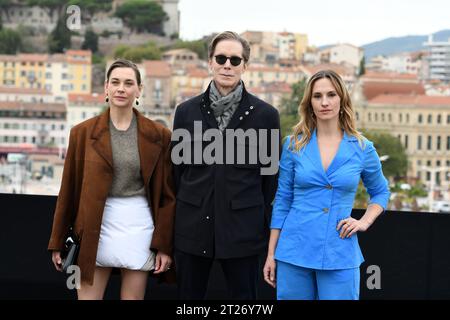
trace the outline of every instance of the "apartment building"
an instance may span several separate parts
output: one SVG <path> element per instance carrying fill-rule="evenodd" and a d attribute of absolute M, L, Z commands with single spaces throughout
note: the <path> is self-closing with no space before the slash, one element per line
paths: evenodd
<path fill-rule="evenodd" d="M 67 50 L 66 54 L 53 54 L 55 55 L 42 54 L 0 55 L 0 86 L 23 89 L 44 89 L 52 93 L 55 97 L 55 101 L 60 102 L 65 102 L 68 93 L 91 93 L 91 88 L 92 66 L 91 61 L 92 55 L 90 51 L 78 50 Z"/>
<path fill-rule="evenodd" d="M 430 173 L 423 169 L 423 166 L 432 167 L 450 166 L 450 115 L 450 97 L 418 95 L 386 94 L 380 94 L 369 100 L 363 105 L 358 105 L 356 109 L 357 113 L 358 127 L 371 130 L 389 132 L 400 140 L 404 147 L 409 159 L 408 176 L 418 178 L 424 181 L 430 181 Z M 443 183 L 448 185 L 449 177 L 449 172 L 437 172 L 435 178 L 438 185 Z"/>
<path fill-rule="evenodd" d="M 55 103 L 31 103 L 15 101 L 8 101 L 4 102 L 0 102 L 0 146 L 19 147 L 27 146 L 42 147 L 58 147 L 66 145 L 67 128 L 66 119 L 66 108 L 65 104 Z"/>
<path fill-rule="evenodd" d="M 450 81 L 450 38 L 447 42 L 443 41 L 433 41 L 433 37 L 434 36 L 430 35 L 427 42 L 423 43 L 428 49 L 429 53 L 427 58 L 428 66 L 428 79 L 433 80 L 440 80 L 449 83 Z"/>

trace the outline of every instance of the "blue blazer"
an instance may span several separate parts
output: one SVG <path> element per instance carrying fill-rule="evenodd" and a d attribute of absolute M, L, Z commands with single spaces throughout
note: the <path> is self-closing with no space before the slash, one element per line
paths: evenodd
<path fill-rule="evenodd" d="M 275 253 L 275 259 L 307 268 L 326 270 L 345 269 L 359 267 L 364 260 L 355 234 L 349 238 L 341 239 L 336 228 L 340 220 L 350 217 L 360 177 L 370 196 L 370 203 L 376 203 L 386 209 L 390 194 L 387 181 L 383 174 L 380 161 L 372 142 L 364 138 L 364 148 L 362 148 L 356 138 L 345 133 L 335 157 L 326 172 L 323 170 L 315 129 L 308 144 L 298 152 L 289 149 L 290 137 L 284 144 L 280 164 L 280 171 L 279 182 L 274 204 L 271 223 L 271 229 L 281 229 Z"/>

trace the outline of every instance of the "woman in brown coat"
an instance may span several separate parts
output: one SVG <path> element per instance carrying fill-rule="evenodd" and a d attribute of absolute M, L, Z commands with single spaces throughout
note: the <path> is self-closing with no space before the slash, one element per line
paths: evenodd
<path fill-rule="evenodd" d="M 172 248 L 173 228 L 175 201 L 171 171 L 170 148 L 170 131 L 162 126 L 146 118 L 133 108 L 134 101 L 138 102 L 142 87 L 140 73 L 135 64 L 126 60 L 116 60 L 108 70 L 105 85 L 106 101 L 110 106 L 105 112 L 72 128 L 70 134 L 61 187 L 55 210 L 52 232 L 48 247 L 52 252 L 52 260 L 57 270 L 62 271 L 61 253 L 66 236 L 71 226 L 80 240 L 80 248 L 77 263 L 81 272 L 81 286 L 77 291 L 79 299 L 102 299 L 112 268 L 120 268 L 122 277 L 121 299 L 144 299 L 149 271 L 170 278 L 170 271 Z"/>

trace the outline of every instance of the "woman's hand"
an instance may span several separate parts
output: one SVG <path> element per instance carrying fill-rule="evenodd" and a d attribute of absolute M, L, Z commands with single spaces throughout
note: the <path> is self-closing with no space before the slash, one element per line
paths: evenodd
<path fill-rule="evenodd" d="M 154 274 L 157 274 L 168 271 L 169 270 L 172 263 L 172 260 L 170 256 L 160 251 L 158 251 L 155 260 L 155 267 Z"/>
<path fill-rule="evenodd" d="M 351 236 L 357 232 L 363 232 L 367 230 L 369 228 L 370 224 L 367 222 L 361 220 L 357 220 L 351 217 L 350 217 L 340 221 L 337 227 L 338 232 L 341 229 L 340 235 L 339 235 L 342 239 L 351 237 Z"/>
<path fill-rule="evenodd" d="M 274 288 L 276 287 L 276 262 L 273 256 L 268 255 L 263 269 L 264 280 L 271 286 Z"/>
<path fill-rule="evenodd" d="M 62 260 L 61 256 L 60 251 L 52 251 L 52 261 L 57 271 L 63 272 L 62 271 Z"/>

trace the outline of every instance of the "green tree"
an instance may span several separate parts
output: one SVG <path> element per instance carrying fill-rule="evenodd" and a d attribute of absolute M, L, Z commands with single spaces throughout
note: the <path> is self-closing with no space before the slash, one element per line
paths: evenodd
<path fill-rule="evenodd" d="M 408 162 L 406 154 L 404 148 L 399 139 L 395 137 L 388 133 L 383 132 L 367 131 L 363 131 L 364 136 L 373 142 L 379 156 L 389 156 L 383 163 L 383 172 L 386 177 L 398 178 L 406 175 Z"/>
<path fill-rule="evenodd" d="M 363 56 L 360 62 L 359 71 L 359 76 L 361 76 L 365 74 L 365 56 Z"/>
<path fill-rule="evenodd" d="M 199 59 L 207 60 L 208 58 L 208 43 L 203 39 L 191 41 L 184 41 L 179 39 L 175 42 L 176 43 L 169 48 L 172 49 L 188 49 L 198 54 Z"/>
<path fill-rule="evenodd" d="M 290 98 L 283 98 L 281 102 L 280 109 L 280 120 L 281 132 L 282 138 L 293 133 L 292 130 L 293 126 L 297 124 L 299 120 L 298 110 L 300 103 L 303 98 L 304 93 L 306 86 L 306 80 L 304 79 L 295 83 L 291 86 L 292 92 Z"/>
<path fill-rule="evenodd" d="M 17 52 L 18 51 L 22 49 L 22 39 L 21 35 L 17 31 L 9 29 L 2 29 L 0 32 L 0 54 L 16 54 Z"/>
<path fill-rule="evenodd" d="M 86 10 L 89 14 L 91 16 L 95 14 L 97 12 L 107 12 L 111 10 L 112 8 L 112 0 L 71 0 L 67 3 L 70 5 L 78 5 L 82 10 Z"/>
<path fill-rule="evenodd" d="M 67 29 L 65 21 L 66 20 L 59 18 L 56 27 L 51 33 L 48 38 L 48 45 L 50 53 L 63 53 L 67 49 L 71 48 L 71 31 Z"/>
<path fill-rule="evenodd" d="M 155 43 L 151 42 L 145 46 L 136 47 L 132 47 L 120 46 L 116 48 L 114 56 L 115 59 L 120 58 L 127 59 L 139 64 L 143 60 L 161 60 L 161 50 L 157 47 Z"/>
<path fill-rule="evenodd" d="M 98 51 L 98 35 L 90 28 L 85 32 L 84 41 L 82 45 L 82 49 L 86 50 L 88 49 L 95 53 Z"/>
<path fill-rule="evenodd" d="M 116 9 L 115 15 L 123 20 L 126 25 L 130 27 L 130 29 L 139 33 L 145 31 L 158 34 L 163 34 L 162 27 L 162 22 L 168 19 L 167 15 L 159 4 L 153 1 L 141 0 L 129 0 Z"/>

